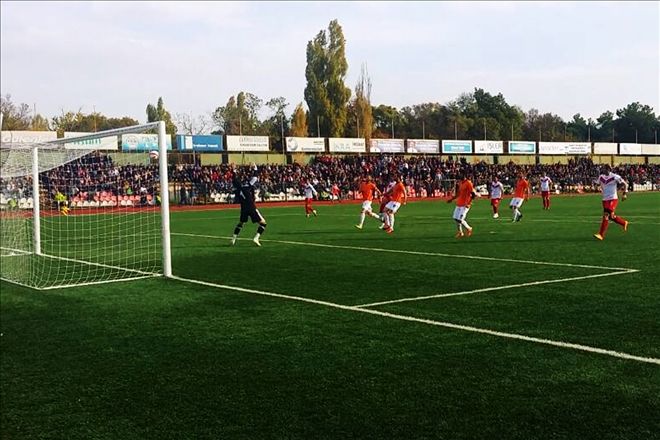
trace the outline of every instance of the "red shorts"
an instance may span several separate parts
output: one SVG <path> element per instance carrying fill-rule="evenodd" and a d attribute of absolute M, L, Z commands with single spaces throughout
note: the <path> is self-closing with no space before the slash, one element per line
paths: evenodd
<path fill-rule="evenodd" d="M 614 213 L 615 210 L 618 203 L 618 199 L 614 199 L 610 200 L 602 201 L 602 203 L 604 211 L 608 211 L 609 212 Z"/>
<path fill-rule="evenodd" d="M 498 198 L 496 199 L 491 199 L 491 205 L 495 207 L 499 206 L 501 199 L 502 198 Z"/>
<path fill-rule="evenodd" d="M 550 193 L 549 191 L 542 191 L 541 194 L 543 198 L 549 197 Z"/>

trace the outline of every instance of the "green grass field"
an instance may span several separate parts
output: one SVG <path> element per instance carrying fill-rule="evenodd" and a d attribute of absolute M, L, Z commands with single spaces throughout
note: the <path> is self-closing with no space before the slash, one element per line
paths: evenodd
<path fill-rule="evenodd" d="M 227 241 L 237 220 L 238 210 L 172 212 L 172 250 L 175 279 L 160 278 L 38 292 L 1 282 L 1 439 L 597 439 L 660 439 L 660 194 L 633 194 L 617 211 L 631 222 L 627 234 L 613 223 L 604 242 L 594 240 L 600 221 L 600 197 L 554 197 L 551 211 L 542 211 L 539 198 L 526 202 L 523 221 L 511 224 L 506 205 L 500 220 L 491 219 L 488 200 L 477 200 L 467 219 L 476 229 L 473 238 L 454 239 L 453 206 L 440 201 L 410 203 L 399 211 L 394 235 L 384 234 L 370 218 L 362 231 L 355 228 L 360 205 L 318 206 L 319 217 L 305 218 L 302 207 L 261 208 L 269 224 L 260 249 L 250 241 L 256 228 L 247 224 L 235 248 Z"/>

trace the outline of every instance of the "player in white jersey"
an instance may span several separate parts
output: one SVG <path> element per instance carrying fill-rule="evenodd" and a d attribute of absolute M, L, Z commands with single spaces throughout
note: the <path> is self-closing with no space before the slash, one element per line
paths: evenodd
<path fill-rule="evenodd" d="M 552 178 L 548 177 L 545 171 L 540 179 L 540 187 L 543 205 L 543 210 L 550 210 L 550 195 L 551 187 L 553 184 Z"/>
<path fill-rule="evenodd" d="M 623 188 L 622 200 L 626 201 L 628 188 L 626 181 L 617 174 L 613 173 L 609 165 L 604 165 L 602 171 L 602 173 L 595 182 L 601 186 L 602 195 L 603 215 L 600 229 L 598 233 L 594 234 L 594 237 L 599 240 L 603 240 L 610 221 L 611 220 L 623 227 L 624 233 L 628 228 L 628 221 L 619 216 L 615 215 L 615 210 L 618 203 L 618 196 L 617 192 L 619 184 L 622 184 Z"/>
<path fill-rule="evenodd" d="M 494 175 L 489 187 L 490 199 L 491 204 L 493 211 L 493 218 L 499 218 L 499 206 L 504 190 L 503 186 L 496 175 Z"/>
<path fill-rule="evenodd" d="M 305 180 L 303 182 L 303 189 L 305 200 L 305 208 L 306 216 L 309 218 L 311 214 L 317 217 L 317 212 L 312 206 L 312 201 L 314 197 L 319 196 L 316 190 L 310 182 Z"/>

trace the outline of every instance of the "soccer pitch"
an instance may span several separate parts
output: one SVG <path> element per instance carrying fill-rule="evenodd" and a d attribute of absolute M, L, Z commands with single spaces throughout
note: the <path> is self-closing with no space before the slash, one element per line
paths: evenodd
<path fill-rule="evenodd" d="M 453 206 L 439 200 L 410 203 L 399 210 L 393 235 L 379 231 L 377 222 L 367 217 L 363 231 L 356 228 L 359 204 L 318 205 L 319 217 L 305 218 L 303 207 L 259 208 L 269 224 L 259 249 L 251 241 L 256 227 L 247 223 L 236 246 L 228 245 L 239 210 L 181 211 L 171 213 L 174 280 L 158 278 L 40 292 L 1 282 L 1 368 L 2 438 L 105 439 L 129 438 L 180 439 L 344 438 L 549 439 L 660 439 L 660 193 L 632 193 L 617 211 L 631 222 L 628 233 L 612 223 L 603 243 L 592 238 L 600 223 L 600 196 L 553 197 L 551 211 L 543 211 L 538 197 L 526 202 L 522 222 L 511 223 L 505 203 L 499 220 L 493 220 L 487 199 L 476 200 L 467 220 L 475 228 L 472 238 L 454 239 Z"/>

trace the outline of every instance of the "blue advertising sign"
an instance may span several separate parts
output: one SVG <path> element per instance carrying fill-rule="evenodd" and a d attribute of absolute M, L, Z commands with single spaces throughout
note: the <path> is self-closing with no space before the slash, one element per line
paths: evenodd
<path fill-rule="evenodd" d="M 442 140 L 442 154 L 472 154 L 472 140 Z"/>
<path fill-rule="evenodd" d="M 511 154 L 536 154 L 536 141 L 509 141 L 508 146 L 508 152 Z"/>
<path fill-rule="evenodd" d="M 127 152 L 145 152 L 159 150 L 158 141 L 158 135 L 154 134 L 134 133 L 121 135 L 122 151 Z M 172 150 L 172 145 L 171 136 L 167 134 L 166 139 L 167 150 Z"/>
<path fill-rule="evenodd" d="M 221 135 L 177 135 L 177 142 L 178 150 L 183 151 L 197 151 L 216 152 L 220 152 L 224 150 L 223 139 Z"/>

